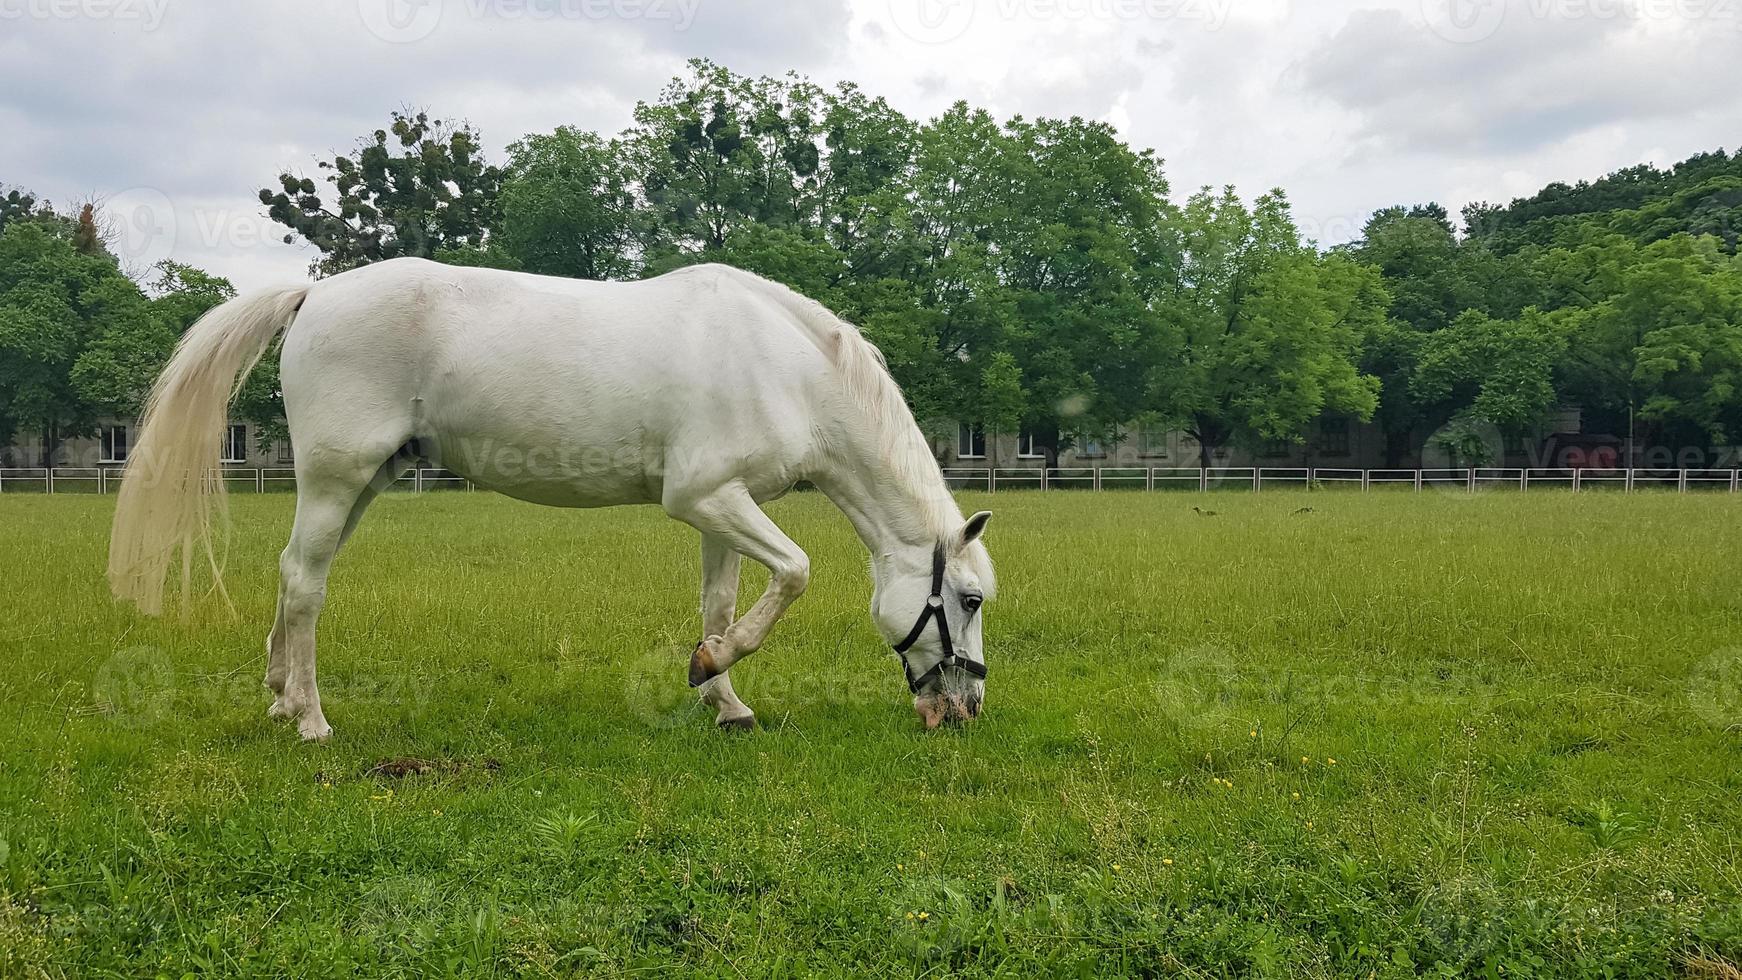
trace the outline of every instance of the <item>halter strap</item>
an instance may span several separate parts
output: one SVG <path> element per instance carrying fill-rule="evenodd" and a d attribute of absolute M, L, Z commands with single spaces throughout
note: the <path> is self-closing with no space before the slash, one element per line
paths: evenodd
<path fill-rule="evenodd" d="M 983 679 L 988 675 L 985 664 L 955 655 L 943 602 L 943 580 L 945 568 L 944 544 L 940 543 L 934 548 L 931 589 L 925 607 L 907 636 L 893 647 L 901 659 L 911 693 L 917 694 L 922 686 L 948 668 L 956 669 L 974 677 Z M 906 654 L 922 635 L 927 625 L 935 619 L 943 656 L 938 662 L 918 677 L 914 676 Z"/>

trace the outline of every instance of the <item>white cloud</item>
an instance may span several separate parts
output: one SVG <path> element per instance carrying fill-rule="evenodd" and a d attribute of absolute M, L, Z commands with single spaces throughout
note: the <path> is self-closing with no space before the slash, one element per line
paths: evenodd
<path fill-rule="evenodd" d="M 1648 158 L 1661 164 L 1739 140 L 1742 108 L 1722 87 L 1742 48 L 1742 0 L 1361 0 L 1337 5 L 1294 0 L 425 0 L 111 0 L 87 4 L 0 0 L 0 179 L 66 203 L 87 197 L 169 200 L 171 235 L 150 247 L 232 277 L 244 288 L 302 275 L 309 255 L 277 241 L 253 194 L 282 168 L 310 170 L 316 156 L 345 148 L 404 104 L 472 120 L 496 149 L 525 133 L 567 123 L 612 132 L 628 124 L 631 109 L 698 55 L 753 74 L 797 69 L 824 83 L 850 78 L 922 119 L 963 98 L 1003 115 L 1076 115 L 1110 121 L 1135 144 L 1158 149 L 1178 195 L 1205 184 L 1235 183 L 1245 194 L 1285 186 L 1305 227 L 1326 243 L 1347 239 L 1374 207 L 1435 199 L 1455 209 L 1472 199 L 1503 200 L 1555 179 L 1589 178 Z"/>

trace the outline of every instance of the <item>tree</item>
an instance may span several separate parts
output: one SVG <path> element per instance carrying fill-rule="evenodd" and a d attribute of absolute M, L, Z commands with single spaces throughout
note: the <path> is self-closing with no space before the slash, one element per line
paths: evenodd
<path fill-rule="evenodd" d="M 126 277 L 100 237 L 101 220 L 94 205 L 86 205 L 71 219 L 29 205 L 18 209 L 28 217 L 9 221 L 0 235 L 0 445 L 10 442 L 21 425 L 36 425 L 42 435 L 42 465 L 51 465 L 63 439 L 92 433 L 102 415 L 136 412 L 176 338 L 135 283 Z"/>
<path fill-rule="evenodd" d="M 435 257 L 440 251 L 483 248 L 497 223 L 500 169 L 485 161 L 477 133 L 467 124 L 456 125 L 430 118 L 426 112 L 395 111 L 389 127 L 361 140 L 355 153 L 317 162 L 337 197 L 329 204 L 313 179 L 287 172 L 278 177 L 279 190 L 261 189 L 258 197 L 272 219 L 289 228 L 285 242 L 307 241 L 322 253 L 310 266 L 311 275 L 328 275 L 380 260 L 402 256 Z"/>
<path fill-rule="evenodd" d="M 1425 336 L 1411 387 L 1413 396 L 1425 402 L 1469 407 L 1459 416 L 1490 423 L 1503 432 L 1518 435 L 1529 433 L 1560 400 L 1554 381 L 1554 369 L 1567 345 L 1565 331 L 1556 317 L 1530 307 L 1516 320 L 1497 320 L 1474 310 L 1464 313 L 1450 328 Z"/>
<path fill-rule="evenodd" d="M 756 223 L 778 228 L 815 225 L 820 169 L 819 88 L 793 74 L 781 80 L 743 77 L 706 60 L 691 60 L 689 77 L 673 79 L 653 103 L 637 103 L 634 126 L 623 136 L 644 195 L 654 231 L 649 246 L 651 266 L 657 271 L 705 258 L 725 247 L 735 232 Z"/>
<path fill-rule="evenodd" d="M 1422 431 L 1438 429 L 1467 406 L 1447 403 L 1426 404 L 1415 398 L 1412 382 L 1426 336 L 1444 329 L 1466 311 L 1475 310 L 1491 316 L 1512 318 L 1537 295 L 1527 259 L 1496 255 L 1480 242 L 1456 240 L 1443 208 L 1433 204 L 1409 208 L 1393 207 L 1376 212 L 1364 227 L 1363 238 L 1344 251 L 1358 260 L 1376 266 L 1391 297 L 1390 314 L 1365 340 L 1361 368 L 1382 380 L 1380 402 L 1375 417 L 1385 437 L 1386 466 L 1400 467 L 1406 454 L 1420 448 L 1416 441 Z"/>
<path fill-rule="evenodd" d="M 566 126 L 550 134 L 532 134 L 509 146 L 510 161 L 501 192 L 502 223 L 495 248 L 511 256 L 514 266 L 535 273 L 597 280 L 631 278 L 639 271 L 641 261 L 642 217 L 624 144 Z"/>
<path fill-rule="evenodd" d="M 1156 413 L 1183 420 L 1200 446 L 1200 464 L 1209 468 L 1215 449 L 1229 441 L 1300 440 L 1309 423 L 1324 413 L 1370 418 L 1377 404 L 1379 381 L 1356 367 L 1362 341 L 1382 323 L 1388 300 L 1378 272 L 1343 255 L 1321 256 L 1302 245 L 1281 192 L 1263 195 L 1249 211 L 1230 188 L 1218 196 L 1207 188 L 1192 197 L 1181 216 L 1182 258 L 1168 314 L 1178 319 L 1184 346 L 1178 362 L 1153 365 L 1147 388 Z"/>
<path fill-rule="evenodd" d="M 1742 433 L 1742 374 L 1742 259 L 1725 254 L 1721 239 L 1681 234 L 1640 247 L 1614 236 L 1576 251 L 1552 255 L 1559 268 L 1583 267 L 1583 293 L 1594 300 L 1565 310 L 1571 342 L 1562 369 L 1569 391 L 1582 402 L 1618 415 L 1624 408 L 1655 425 L 1682 429 L 1684 438 L 1719 443 Z"/>

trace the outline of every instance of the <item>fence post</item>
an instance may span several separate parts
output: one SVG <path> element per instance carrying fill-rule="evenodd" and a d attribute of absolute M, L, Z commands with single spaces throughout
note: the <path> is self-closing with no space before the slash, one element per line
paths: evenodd
<path fill-rule="evenodd" d="M 1473 494 L 1476 489 L 1476 468 L 1472 467 L 1467 469 L 1467 492 Z"/>
<path fill-rule="evenodd" d="M 1630 467 L 1624 471 L 1625 475 L 1624 482 L 1624 492 L 1631 494 L 1634 490 L 1634 476 L 1635 470 Z"/>
<path fill-rule="evenodd" d="M 1687 469 L 1680 469 L 1678 472 L 1678 493 L 1685 493 L 1687 489 Z"/>
<path fill-rule="evenodd" d="M 1423 472 L 1420 468 L 1414 471 L 1414 490 L 1418 493 L 1422 491 L 1423 487 Z"/>
<path fill-rule="evenodd" d="M 1199 492 L 1206 492 L 1208 487 L 1207 472 L 1207 468 L 1200 467 Z"/>
<path fill-rule="evenodd" d="M 1146 468 L 1146 491 L 1154 491 L 1154 486 L 1155 473 L 1154 468 Z"/>
<path fill-rule="evenodd" d="M 1093 489 L 1099 492 L 1102 488 L 1102 476 L 1101 478 L 1102 469 L 1099 465 L 1093 468 Z"/>
<path fill-rule="evenodd" d="M 52 466 L 45 468 L 46 478 L 46 492 L 50 494 L 54 493 L 54 468 Z"/>
<path fill-rule="evenodd" d="M 1573 467 L 1572 486 L 1572 492 L 1576 493 L 1580 492 L 1581 486 L 1581 480 L 1582 468 Z"/>
<path fill-rule="evenodd" d="M 1369 491 L 1370 487 L 1370 470 L 1363 469 L 1361 472 L 1361 486 L 1364 493 Z"/>

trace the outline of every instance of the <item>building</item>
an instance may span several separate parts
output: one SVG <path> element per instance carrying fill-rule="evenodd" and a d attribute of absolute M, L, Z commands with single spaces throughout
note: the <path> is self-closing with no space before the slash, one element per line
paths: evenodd
<path fill-rule="evenodd" d="M 1237 446 L 1218 447 L 1213 454 L 1214 465 L 1228 467 L 1305 467 L 1374 469 L 1386 467 L 1385 434 L 1375 425 L 1346 418 L 1325 417 L 1316 424 L 1305 443 L 1280 442 L 1255 451 Z M 1058 454 L 1058 468 L 1096 467 L 1196 469 L 1200 464 L 1200 448 L 1196 440 L 1183 431 L 1137 426 L 1122 432 L 1114 442 L 1080 441 Z M 930 438 L 935 456 L 947 468 L 1038 468 L 1048 465 L 1045 454 L 1029 433 L 989 434 L 979 427 L 958 422 L 952 439 L 948 434 Z M 1402 465 L 1415 466 L 1412 458 Z"/>
<path fill-rule="evenodd" d="M 96 436 L 63 439 L 56 448 L 51 464 L 56 467 L 76 468 L 118 467 L 124 465 L 137 436 L 137 420 L 127 419 L 108 422 L 101 425 Z M 288 439 L 273 440 L 263 450 L 259 443 L 257 426 L 251 422 L 233 421 L 227 429 L 222 449 L 222 462 L 227 466 L 246 468 L 289 467 L 294 463 Z M 43 465 L 43 441 L 42 434 L 19 430 L 12 444 L 0 448 L 0 466 L 11 468 L 35 468 Z"/>

